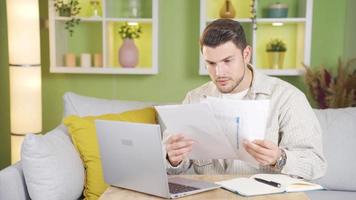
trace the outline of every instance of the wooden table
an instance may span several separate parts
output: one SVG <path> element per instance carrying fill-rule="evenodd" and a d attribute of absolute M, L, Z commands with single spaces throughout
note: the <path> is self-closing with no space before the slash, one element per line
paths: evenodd
<path fill-rule="evenodd" d="M 205 200 L 218 199 L 235 199 L 240 200 L 244 199 L 253 200 L 307 200 L 309 199 L 306 194 L 301 192 L 295 193 L 291 193 L 275 194 L 259 196 L 249 197 L 244 197 L 228 191 L 223 189 L 216 189 L 209 191 L 200 193 L 180 198 L 178 199 L 191 200 L 196 200 L 201 199 Z M 158 197 L 129 190 L 115 187 L 112 186 L 107 189 L 99 199 L 100 200 L 113 200 L 122 199 L 129 200 L 144 199 L 142 200 L 151 199 L 164 199 Z M 225 180 L 238 177 L 235 175 L 184 175 L 181 177 L 188 178 L 210 181 L 212 182 Z"/>

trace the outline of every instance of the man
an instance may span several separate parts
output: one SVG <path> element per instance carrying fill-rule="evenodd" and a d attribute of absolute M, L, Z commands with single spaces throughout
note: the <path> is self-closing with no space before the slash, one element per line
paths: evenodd
<path fill-rule="evenodd" d="M 258 73 L 250 64 L 252 49 L 247 44 L 243 28 L 238 22 L 227 19 L 219 19 L 209 24 L 205 29 L 200 40 L 201 50 L 211 81 L 189 92 L 183 103 L 198 103 L 207 96 L 234 99 L 248 99 L 253 100 L 270 99 L 270 111 L 264 140 L 244 141 L 244 147 L 248 153 L 256 159 L 260 165 L 258 170 L 239 160 L 218 159 L 208 160 L 188 160 L 187 156 L 191 151 L 195 142 L 180 133 L 171 135 L 166 138 L 165 145 L 168 164 L 167 171 L 171 174 L 179 174 L 191 169 L 200 174 L 241 174 L 264 173 L 282 173 L 309 179 L 315 179 L 324 175 L 326 170 L 326 162 L 322 153 L 321 129 L 317 119 L 304 94 L 292 85 L 279 79 L 266 76 Z"/>

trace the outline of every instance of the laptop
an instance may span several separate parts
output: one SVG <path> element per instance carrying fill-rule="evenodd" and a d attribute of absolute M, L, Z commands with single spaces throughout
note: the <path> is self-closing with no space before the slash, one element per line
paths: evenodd
<path fill-rule="evenodd" d="M 126 122 L 102 120 L 96 120 L 96 129 L 105 182 L 113 186 L 119 187 L 153 195 L 166 198 L 176 198 L 188 195 L 219 188 L 220 186 L 213 183 L 188 179 L 177 176 L 168 176 L 166 172 L 165 161 L 165 155 L 163 155 L 160 126 L 153 124 L 146 124 Z"/>

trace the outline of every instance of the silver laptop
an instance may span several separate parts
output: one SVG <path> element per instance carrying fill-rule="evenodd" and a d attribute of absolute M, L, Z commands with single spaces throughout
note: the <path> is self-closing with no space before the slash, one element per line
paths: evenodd
<path fill-rule="evenodd" d="M 96 120 L 96 128 L 99 144 L 105 182 L 111 185 L 141 192 L 167 198 L 176 198 L 218 188 L 219 186 L 212 183 L 182 178 L 178 176 L 168 176 L 166 172 L 165 163 L 165 155 L 163 155 L 161 139 L 161 133 L 159 125 L 124 122 L 100 120 Z"/>

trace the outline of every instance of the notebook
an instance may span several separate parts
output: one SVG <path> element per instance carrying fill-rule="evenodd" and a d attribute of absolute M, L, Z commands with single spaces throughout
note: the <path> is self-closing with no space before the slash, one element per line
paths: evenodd
<path fill-rule="evenodd" d="M 239 194 L 243 196 L 252 196 L 270 194 L 288 192 L 295 192 L 315 190 L 320 190 L 324 188 L 320 185 L 308 182 L 302 179 L 294 178 L 287 175 L 279 174 L 257 174 L 247 178 L 236 178 L 224 181 L 217 182 L 215 183 L 219 185 L 223 188 L 228 190 Z M 259 179 L 258 182 L 255 178 Z"/>

